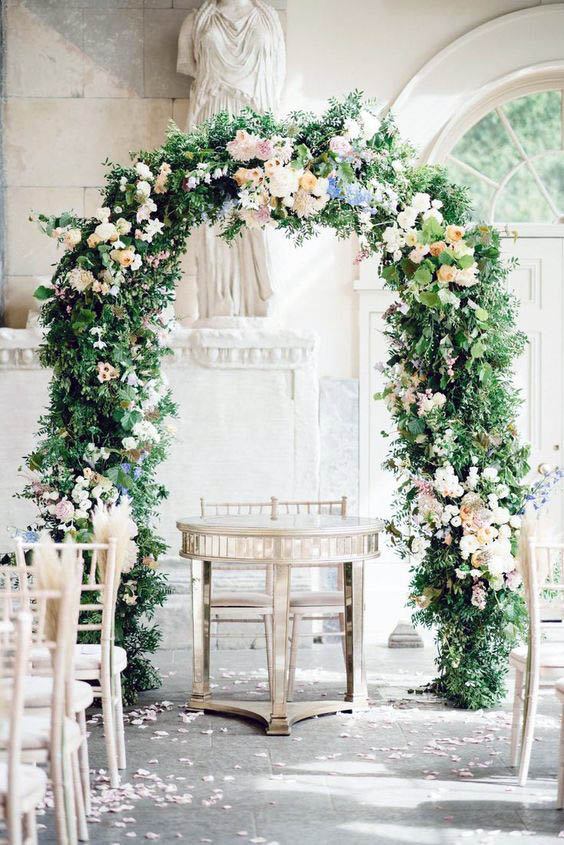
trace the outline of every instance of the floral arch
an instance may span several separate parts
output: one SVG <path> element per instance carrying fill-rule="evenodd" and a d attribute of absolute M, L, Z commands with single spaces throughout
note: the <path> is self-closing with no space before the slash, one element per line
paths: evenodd
<path fill-rule="evenodd" d="M 518 399 L 508 380 L 512 360 L 524 343 L 514 327 L 515 302 L 504 289 L 498 235 L 487 226 L 467 227 L 468 207 L 465 191 L 451 184 L 440 167 L 415 167 L 411 148 L 402 142 L 390 116 L 380 119 L 356 92 L 341 102 L 332 101 L 323 117 L 298 112 L 281 121 L 245 110 L 234 119 L 223 113 L 186 135 L 173 126 L 163 148 L 133 155 L 131 165 L 110 167 L 102 205 L 95 218 L 38 216 L 42 229 L 66 247 L 50 285 L 37 288 L 45 331 L 40 360 L 53 371 L 49 408 L 40 422 L 40 445 L 26 461 L 34 476 L 22 495 L 37 503 L 40 523 L 58 538 L 69 535 L 85 540 L 90 534 L 92 504 L 129 496 L 139 529 L 137 562 L 121 585 L 116 624 L 117 637 L 128 651 L 127 697 L 158 682 L 147 656 L 157 646 L 159 633 L 148 620 L 165 595 L 165 583 L 156 566 L 165 546 L 152 527 L 160 500 L 167 494 L 155 475 L 172 438 L 167 420 L 176 410 L 160 374 L 160 363 L 167 351 L 165 310 L 172 300 L 189 231 L 203 223 L 220 223 L 226 240 L 235 239 L 243 227 L 275 226 L 299 243 L 324 225 L 341 238 L 356 234 L 361 247 L 358 260 L 378 252 L 383 276 L 398 298 L 386 315 L 390 349 L 384 398 L 393 418 L 388 466 L 398 477 L 397 518 L 388 527 L 392 539 L 413 562 L 413 599 L 420 623 L 436 626 L 439 649 L 437 689 L 450 700 L 472 708 L 494 703 L 501 695 L 507 655 L 522 624 L 523 608 L 516 566 L 518 515 L 522 506 L 526 451 L 518 444 L 513 418 Z"/>

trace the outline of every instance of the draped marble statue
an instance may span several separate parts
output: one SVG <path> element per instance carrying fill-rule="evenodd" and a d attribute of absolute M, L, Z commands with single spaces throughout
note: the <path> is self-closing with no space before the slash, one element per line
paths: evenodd
<path fill-rule="evenodd" d="M 187 130 L 220 111 L 226 111 L 234 115 L 247 105 L 259 112 L 276 111 L 285 75 L 285 48 L 283 35 L 277 14 L 264 0 L 205 0 L 200 9 L 188 15 L 181 28 L 178 47 L 178 71 L 193 77 L 190 94 Z M 265 232 L 247 230 L 230 245 L 220 238 L 218 227 L 200 226 L 191 238 L 190 247 L 195 254 L 198 294 L 199 320 L 217 317 L 265 317 L 268 312 L 268 301 L 272 294 L 271 277 Z"/>

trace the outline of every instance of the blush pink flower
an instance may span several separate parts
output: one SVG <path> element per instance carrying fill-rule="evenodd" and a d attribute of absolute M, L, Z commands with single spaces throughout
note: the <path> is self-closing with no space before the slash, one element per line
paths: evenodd
<path fill-rule="evenodd" d="M 274 153 L 274 145 L 270 139 L 262 139 L 257 142 L 255 151 L 256 153 L 256 157 L 264 161 L 273 157 Z"/>
<path fill-rule="evenodd" d="M 62 522 L 66 522 L 73 518 L 74 512 L 74 506 L 68 499 L 64 498 L 58 502 L 55 509 L 55 516 Z"/>
<path fill-rule="evenodd" d="M 345 157 L 352 156 L 353 150 L 349 141 L 345 136 L 334 136 L 330 141 L 330 150 L 338 156 Z"/>

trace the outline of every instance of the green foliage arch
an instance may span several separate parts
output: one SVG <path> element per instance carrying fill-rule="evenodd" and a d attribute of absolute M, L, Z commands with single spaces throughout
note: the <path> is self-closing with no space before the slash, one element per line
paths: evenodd
<path fill-rule="evenodd" d="M 520 505 L 525 458 L 512 423 L 517 399 L 509 384 L 509 368 L 523 341 L 514 330 L 514 304 L 503 290 L 498 235 L 486 227 L 464 230 L 469 205 L 464 190 L 449 183 L 440 168 L 415 168 L 411 147 L 402 142 L 390 116 L 380 119 L 357 91 L 341 102 L 332 101 L 322 117 L 296 112 L 283 121 L 247 110 L 234 118 L 222 113 L 186 135 L 173 126 L 162 148 L 133 155 L 131 165 L 110 167 L 98 216 L 86 219 L 70 213 L 37 219 L 45 232 L 66 247 L 49 285 L 38 288 L 44 332 L 41 363 L 52 370 L 49 407 L 40 422 L 40 445 L 27 461 L 32 477 L 23 494 L 38 504 L 39 523 L 59 539 L 67 534 L 85 541 L 90 535 L 93 503 L 129 496 L 139 528 L 137 562 L 120 587 L 116 628 L 118 640 L 128 651 L 127 698 L 159 682 L 149 658 L 160 638 L 150 618 L 164 600 L 167 587 L 156 563 L 166 547 L 153 527 L 160 502 L 167 493 L 155 474 L 170 445 L 174 402 L 160 372 L 167 351 L 168 317 L 189 233 L 200 224 L 220 224 L 226 240 L 237 238 L 244 227 L 276 226 L 298 243 L 329 226 L 340 239 L 356 235 L 360 260 L 378 252 L 387 284 L 400 298 L 387 315 L 391 351 L 384 394 L 395 424 L 389 467 L 400 475 L 398 518 L 388 529 L 403 553 L 422 557 L 414 568 L 413 590 L 422 623 L 438 626 L 440 689 L 449 699 L 470 708 L 493 703 L 499 696 L 508 651 L 520 624 L 523 609 L 514 573 L 516 532 L 501 511 L 488 518 L 486 497 L 498 488 L 498 506 L 515 515 Z M 480 497 L 480 518 L 505 537 L 494 568 L 484 542 L 471 553 L 484 555 L 470 566 L 460 550 L 467 524 L 455 525 L 454 510 L 471 491 Z M 476 466 L 480 479 L 472 491 L 467 483 Z M 483 481 L 485 469 L 497 470 L 496 481 Z M 448 504 L 453 515 L 447 527 L 443 523 Z M 435 473 L 442 470 L 448 479 L 440 486 Z"/>

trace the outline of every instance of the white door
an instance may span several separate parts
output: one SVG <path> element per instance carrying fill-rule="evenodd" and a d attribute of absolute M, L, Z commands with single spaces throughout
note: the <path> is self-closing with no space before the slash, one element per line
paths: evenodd
<path fill-rule="evenodd" d="M 564 239 L 559 237 L 520 237 L 516 240 L 503 238 L 504 254 L 516 256 L 520 264 L 510 275 L 508 284 L 520 300 L 519 326 L 527 335 L 528 343 L 525 351 L 516 364 L 516 384 L 522 390 L 523 403 L 518 422 L 521 438 L 531 445 L 530 463 L 531 467 L 530 481 L 538 480 L 537 467 L 542 463 L 559 466 L 563 465 L 564 427 L 563 403 L 564 385 L 564 350 L 563 333 Z M 564 485 L 561 481 L 551 500 L 549 512 L 559 531 L 564 530 Z"/>

